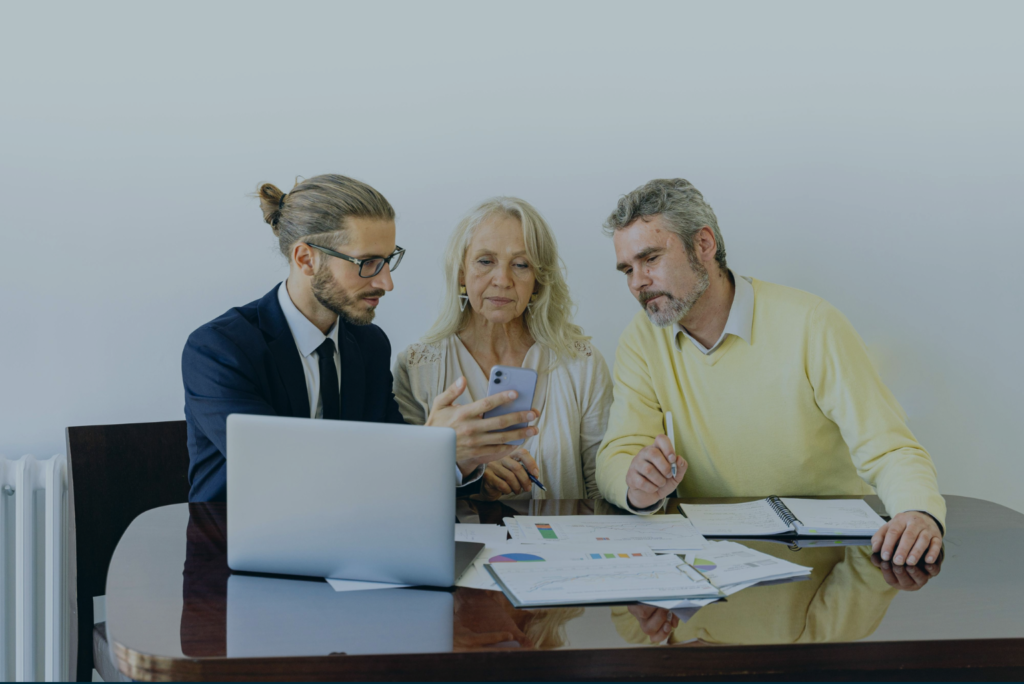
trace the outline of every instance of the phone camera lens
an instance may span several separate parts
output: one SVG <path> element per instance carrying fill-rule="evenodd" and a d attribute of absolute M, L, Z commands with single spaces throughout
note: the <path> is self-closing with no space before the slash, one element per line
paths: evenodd
<path fill-rule="evenodd" d="M 498 370 L 495 372 L 496 377 L 501 377 L 502 375 L 502 371 Z"/>
<path fill-rule="evenodd" d="M 497 378 L 494 380 L 494 384 L 501 384 L 501 380 Z"/>

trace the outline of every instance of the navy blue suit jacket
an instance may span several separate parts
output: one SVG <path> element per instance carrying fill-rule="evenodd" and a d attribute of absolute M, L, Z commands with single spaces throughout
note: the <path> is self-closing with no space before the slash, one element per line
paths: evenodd
<path fill-rule="evenodd" d="M 232 413 L 270 415 L 308 418 L 310 414 L 308 393 L 299 353 L 279 302 L 276 287 L 261 299 L 231 310 L 194 331 L 189 337 L 182 355 L 182 365 L 189 454 L 190 502 L 226 501 L 226 417 Z M 341 419 L 372 422 L 403 423 L 403 419 L 392 392 L 393 380 L 390 370 L 391 345 L 383 331 L 375 325 L 355 326 L 339 321 L 339 345 L 341 353 Z"/>

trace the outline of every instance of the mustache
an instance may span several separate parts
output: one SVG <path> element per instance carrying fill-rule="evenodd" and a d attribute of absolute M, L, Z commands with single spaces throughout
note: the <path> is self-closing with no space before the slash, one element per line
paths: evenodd
<path fill-rule="evenodd" d="M 668 291 L 644 291 L 639 294 L 639 302 L 644 308 L 649 301 L 660 296 L 664 296 L 669 300 L 675 299 Z"/>
<path fill-rule="evenodd" d="M 376 289 L 364 293 L 360 293 L 359 298 L 377 298 L 385 296 L 386 292 L 382 289 Z"/>

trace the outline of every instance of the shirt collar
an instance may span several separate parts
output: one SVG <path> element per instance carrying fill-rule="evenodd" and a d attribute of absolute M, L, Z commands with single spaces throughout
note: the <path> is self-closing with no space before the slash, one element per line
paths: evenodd
<path fill-rule="evenodd" d="M 295 306 L 288 293 L 286 281 L 283 281 L 278 290 L 278 299 L 298 350 L 303 357 L 307 357 L 314 352 L 329 336 L 335 344 L 335 349 L 338 349 L 338 333 L 339 327 L 336 321 L 326 336 Z"/>
<path fill-rule="evenodd" d="M 743 276 L 737 276 L 731 272 L 735 287 L 734 297 L 726 324 L 720 337 L 710 349 L 705 348 L 702 344 L 692 337 L 681 324 L 676 323 L 675 345 L 678 351 L 682 351 L 682 341 L 680 334 L 685 335 L 703 354 L 709 354 L 719 347 L 725 340 L 727 335 L 731 334 L 741 338 L 750 345 L 752 337 L 752 327 L 754 308 L 754 292 L 751 279 Z"/>

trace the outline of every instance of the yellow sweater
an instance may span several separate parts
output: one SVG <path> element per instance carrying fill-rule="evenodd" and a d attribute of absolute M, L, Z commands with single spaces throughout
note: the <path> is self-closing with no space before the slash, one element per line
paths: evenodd
<path fill-rule="evenodd" d="M 633 457 L 663 432 L 663 411 L 673 412 L 676 451 L 690 463 L 677 494 L 702 497 L 848 495 L 878 493 L 890 515 L 909 510 L 927 511 L 945 527 L 945 502 L 939 493 L 934 464 L 905 424 L 905 413 L 881 380 L 854 328 L 838 310 L 819 297 L 789 287 L 753 280 L 755 297 L 751 344 L 731 334 L 715 352 L 705 356 L 685 337 L 679 350 L 674 345 L 675 327 L 656 328 L 641 310 L 620 338 L 614 370 L 614 398 L 606 434 L 597 456 L 597 483 L 605 499 L 627 509 L 625 476 Z"/>

